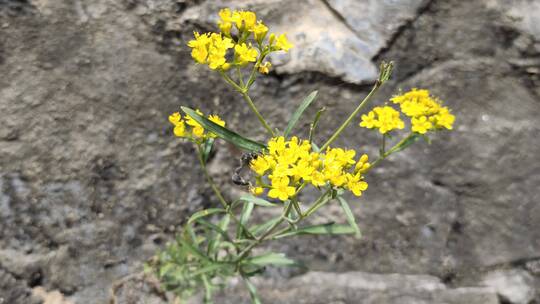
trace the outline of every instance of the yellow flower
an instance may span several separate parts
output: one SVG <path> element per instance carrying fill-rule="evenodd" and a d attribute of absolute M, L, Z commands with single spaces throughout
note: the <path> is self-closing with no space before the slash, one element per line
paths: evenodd
<path fill-rule="evenodd" d="M 270 154 L 275 154 L 280 153 L 284 151 L 286 146 L 285 142 L 285 138 L 282 136 L 274 138 L 272 138 L 268 143 L 268 147 Z"/>
<path fill-rule="evenodd" d="M 414 132 L 421 133 L 419 134 L 424 134 L 433 127 L 432 123 L 428 120 L 426 116 L 422 116 L 420 117 L 415 117 L 411 119 L 412 126 L 411 130 Z"/>
<path fill-rule="evenodd" d="M 186 136 L 185 131 L 185 124 L 179 112 L 175 112 L 168 117 L 170 123 L 174 125 L 174 127 L 173 132 L 175 136 L 180 137 L 184 137 Z"/>
<path fill-rule="evenodd" d="M 311 181 L 312 185 L 318 187 L 323 186 L 325 185 L 327 181 L 325 177 L 322 173 L 318 171 L 314 171 L 311 176 Z"/>
<path fill-rule="evenodd" d="M 185 137 L 186 135 L 185 129 L 185 125 L 184 121 L 181 121 L 175 125 L 173 132 L 175 136 L 180 137 Z"/>
<path fill-rule="evenodd" d="M 375 112 L 371 111 L 370 112 L 361 116 L 362 121 L 361 121 L 359 125 L 362 127 L 368 128 L 370 129 L 375 128 L 379 126 L 379 123 L 375 116 Z"/>
<path fill-rule="evenodd" d="M 378 128 L 381 134 L 385 134 L 395 129 L 403 129 L 405 125 L 401 119 L 398 111 L 389 106 L 385 106 L 383 107 L 376 107 L 366 115 L 362 115 L 362 120 L 360 126 L 372 129 L 373 128 Z"/>
<path fill-rule="evenodd" d="M 347 174 L 347 187 L 353 194 L 357 196 L 361 196 L 363 191 L 367 190 L 368 186 L 367 182 L 363 181 L 361 175 L 359 174 L 354 175 L 350 174 Z"/>
<path fill-rule="evenodd" d="M 227 37 L 223 38 L 221 34 L 214 33 L 210 34 L 208 33 L 201 35 L 195 31 L 194 35 L 196 39 L 189 41 L 188 46 L 192 48 L 191 54 L 197 63 L 204 64 L 208 64 L 211 69 L 225 68 L 228 67 L 226 60 L 226 56 L 227 50 L 233 47 L 234 45 L 231 39 Z"/>
<path fill-rule="evenodd" d="M 240 14 L 245 29 L 251 31 L 255 27 L 256 23 L 256 15 L 254 12 L 248 11 L 241 11 Z"/>
<path fill-rule="evenodd" d="M 181 116 L 179 112 L 173 112 L 168 118 L 170 123 L 174 125 L 177 125 L 181 120 Z"/>
<path fill-rule="evenodd" d="M 286 34 L 282 34 L 278 36 L 276 43 L 276 47 L 278 50 L 282 50 L 286 52 L 288 52 L 290 48 L 294 47 L 293 46 L 288 40 L 286 36 Z"/>
<path fill-rule="evenodd" d="M 195 39 L 188 42 L 188 46 L 192 48 L 191 56 L 195 59 L 195 61 L 201 64 L 205 63 L 208 56 L 208 46 L 211 42 L 211 39 L 209 38 L 209 34 L 205 34 L 201 35 L 197 32 L 194 32 L 194 35 Z"/>
<path fill-rule="evenodd" d="M 267 170 L 271 169 L 270 168 L 270 165 L 266 158 L 262 156 L 258 156 L 257 158 L 253 159 L 250 163 L 250 168 L 254 171 L 259 175 L 261 176 L 265 174 Z"/>
<path fill-rule="evenodd" d="M 267 195 L 272 198 L 277 198 L 281 200 L 282 201 L 286 201 L 289 197 L 294 195 L 295 193 L 295 187 L 289 186 L 290 181 L 288 177 L 279 177 L 271 180 L 272 188 Z"/>
<path fill-rule="evenodd" d="M 437 128 L 445 128 L 449 130 L 453 130 L 453 124 L 455 120 L 455 116 L 451 114 L 448 108 L 444 107 L 439 111 L 439 113 L 431 117 L 434 119 L 432 119 L 434 123 Z"/>
<path fill-rule="evenodd" d="M 250 192 L 255 195 L 258 196 L 264 193 L 264 188 L 260 187 L 250 187 Z"/>
<path fill-rule="evenodd" d="M 258 54 L 257 50 L 250 45 L 248 46 L 244 43 L 240 44 L 242 45 L 238 44 L 235 47 L 235 52 L 237 56 L 238 62 L 240 64 L 245 64 L 249 62 L 255 62 L 258 55 Z"/>
<path fill-rule="evenodd" d="M 230 10 L 231 9 L 226 8 L 219 11 L 219 15 L 221 19 L 222 20 L 218 21 L 218 25 L 221 31 L 228 36 L 230 36 L 232 25 L 232 14 Z"/>
<path fill-rule="evenodd" d="M 368 162 L 368 156 L 367 154 L 363 154 L 360 158 L 356 164 L 355 168 L 355 172 L 357 172 L 361 173 L 365 172 L 370 168 L 370 164 Z"/>
<path fill-rule="evenodd" d="M 253 32 L 255 40 L 259 43 L 262 43 L 262 41 L 265 37 L 268 31 L 268 27 L 265 25 L 260 21 L 259 21 L 256 26 L 253 27 L 251 31 Z"/>
<path fill-rule="evenodd" d="M 264 62 L 264 63 L 259 65 L 258 67 L 258 71 L 262 74 L 268 74 L 271 67 L 272 66 L 270 62 Z"/>

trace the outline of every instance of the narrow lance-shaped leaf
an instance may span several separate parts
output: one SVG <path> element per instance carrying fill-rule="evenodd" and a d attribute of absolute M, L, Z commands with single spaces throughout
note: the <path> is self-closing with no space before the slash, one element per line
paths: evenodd
<path fill-rule="evenodd" d="M 242 149 L 253 152 L 260 152 L 267 147 L 263 144 L 246 138 L 234 132 L 211 121 L 207 118 L 198 114 L 193 110 L 187 107 L 181 107 L 184 112 L 191 117 L 200 124 L 208 131 L 215 134 L 219 137 L 229 142 Z"/>
<path fill-rule="evenodd" d="M 349 205 L 345 199 L 339 195 L 338 200 L 346 216 L 347 220 L 349 224 L 355 231 L 355 233 L 358 239 L 361 235 L 361 233 L 356 221 L 355 217 Z"/>
<path fill-rule="evenodd" d="M 192 215 L 188 221 L 188 224 L 190 224 L 194 222 L 198 219 L 204 217 L 214 214 L 220 213 L 224 213 L 227 212 L 223 209 L 217 208 L 208 208 L 210 209 L 205 209 L 197 212 Z"/>
<path fill-rule="evenodd" d="M 262 255 L 253 257 L 246 260 L 245 262 L 251 264 L 264 266 L 266 265 L 287 266 L 296 265 L 297 263 L 293 260 L 286 257 L 285 254 L 281 253 L 269 253 Z"/>
<path fill-rule="evenodd" d="M 203 156 L 204 163 L 206 164 L 208 161 L 214 142 L 214 138 L 208 138 L 204 144 L 202 152 Z"/>
<path fill-rule="evenodd" d="M 310 126 L 309 135 L 308 139 L 311 144 L 312 142 L 315 130 L 316 129 L 321 116 L 326 110 L 326 107 L 323 107 L 317 112 L 313 121 Z"/>
<path fill-rule="evenodd" d="M 258 225 L 256 225 L 250 228 L 250 231 L 255 235 L 260 234 L 258 233 L 263 233 L 276 223 L 282 220 L 282 217 L 280 216 Z"/>
<path fill-rule="evenodd" d="M 249 202 L 259 206 L 266 207 L 275 207 L 280 205 L 276 204 L 275 204 L 268 201 L 264 199 L 250 195 L 244 195 L 238 199 L 238 201 Z"/>
<path fill-rule="evenodd" d="M 244 281 L 249 291 L 252 303 L 253 304 L 262 304 L 261 300 L 259 298 L 256 287 L 246 278 L 244 278 Z"/>
<path fill-rule="evenodd" d="M 254 207 L 254 203 L 250 202 L 246 202 L 248 203 L 244 204 L 243 208 L 237 228 L 236 238 L 240 238 L 248 221 L 250 217 Z"/>
<path fill-rule="evenodd" d="M 394 150 L 391 152 L 394 153 L 399 152 L 404 150 L 411 145 L 417 141 L 420 137 L 420 135 L 415 133 L 413 134 L 412 134 L 401 144 Z"/>
<path fill-rule="evenodd" d="M 303 101 L 294 113 L 289 122 L 285 130 L 284 135 L 287 138 L 290 133 L 296 124 L 303 113 L 315 99 L 318 93 L 317 91 L 314 91 L 303 100 Z"/>
<path fill-rule="evenodd" d="M 331 223 L 327 223 L 329 224 L 324 224 L 311 226 L 300 228 L 296 230 L 288 232 L 275 236 L 274 239 L 278 239 L 280 238 L 298 235 L 311 234 L 316 234 L 314 235 L 323 234 L 334 234 L 332 235 L 341 234 L 348 234 L 355 233 L 355 229 L 354 229 L 349 225 L 337 224 Z"/>
<path fill-rule="evenodd" d="M 208 249 L 209 255 L 211 255 L 215 253 L 221 242 L 221 239 L 222 235 L 220 232 L 216 231 L 214 237 L 209 240 Z M 225 214 L 222 219 L 219 223 L 218 226 L 222 231 L 226 231 L 228 226 L 230 222 L 230 216 L 229 214 Z"/>

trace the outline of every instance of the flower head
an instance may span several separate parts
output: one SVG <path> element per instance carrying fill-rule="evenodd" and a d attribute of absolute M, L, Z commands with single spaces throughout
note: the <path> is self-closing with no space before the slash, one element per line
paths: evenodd
<path fill-rule="evenodd" d="M 258 54 L 257 50 L 250 45 L 249 46 L 244 43 L 242 44 L 237 44 L 235 47 L 235 52 L 237 56 L 238 63 L 242 65 L 247 63 L 250 62 L 255 62 L 257 58 Z"/>
<path fill-rule="evenodd" d="M 365 154 L 360 157 L 358 161 L 355 160 L 356 150 L 337 148 L 329 148 L 324 152 L 313 152 L 309 141 L 292 137 L 289 141 L 281 136 L 270 139 L 268 143 L 268 150 L 250 162 L 250 167 L 257 175 L 258 186 L 264 177 L 271 181 L 271 190 L 267 193 L 270 197 L 279 199 L 283 201 L 289 199 L 295 189 L 304 183 L 310 184 L 316 187 L 320 187 L 328 185 L 337 188 L 349 189 L 357 195 L 367 187 L 362 175 L 369 167 L 368 158 Z M 351 175 L 355 178 L 351 182 Z"/>
<path fill-rule="evenodd" d="M 366 115 L 362 115 L 362 120 L 360 126 L 367 128 L 378 128 L 381 134 L 385 134 L 395 129 L 404 129 L 404 122 L 401 120 L 399 112 L 389 106 L 385 106 L 383 107 L 376 107 Z"/>

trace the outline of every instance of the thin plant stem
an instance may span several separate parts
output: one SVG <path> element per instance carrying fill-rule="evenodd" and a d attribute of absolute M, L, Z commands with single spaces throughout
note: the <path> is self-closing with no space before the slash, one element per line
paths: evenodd
<path fill-rule="evenodd" d="M 204 174 L 207 180 L 217 197 L 221 204 L 225 210 L 237 225 L 240 225 L 240 222 L 235 215 L 231 210 L 230 205 L 226 200 L 219 189 L 211 176 L 210 176 L 203 158 L 202 149 L 201 145 L 197 143 L 198 151 L 198 158 Z M 248 237 L 255 239 L 255 238 L 246 228 L 245 230 Z"/>
<path fill-rule="evenodd" d="M 276 137 L 274 132 L 260 113 L 246 91 L 241 91 L 242 95 L 244 99 L 248 104 L 252 111 L 257 117 L 260 122 L 263 126 L 270 134 L 272 137 Z"/>
<path fill-rule="evenodd" d="M 334 133 L 320 149 L 322 151 L 326 149 L 332 142 L 336 140 L 339 136 L 350 123 L 357 114 L 367 105 L 371 98 L 375 93 L 381 86 L 382 83 L 379 81 L 377 81 L 370 92 L 369 93 L 349 116 L 345 121 Z"/>
<path fill-rule="evenodd" d="M 258 239 L 247 247 L 240 253 L 238 258 L 237 261 L 241 261 L 242 259 L 246 257 L 253 248 L 261 243 L 266 240 L 267 237 L 283 222 L 290 212 L 291 211 L 292 203 L 290 203 L 286 208 L 280 220 L 275 223 Z"/>
<path fill-rule="evenodd" d="M 416 134 L 412 133 L 410 134 L 399 142 L 387 151 L 382 153 L 381 154 L 374 162 L 370 164 L 368 171 L 370 170 L 377 165 L 382 161 L 389 156 L 394 153 L 408 140 Z"/>

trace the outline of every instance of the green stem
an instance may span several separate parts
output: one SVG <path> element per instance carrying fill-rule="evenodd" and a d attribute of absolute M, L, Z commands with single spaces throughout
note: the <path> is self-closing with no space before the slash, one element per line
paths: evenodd
<path fill-rule="evenodd" d="M 416 134 L 412 133 L 406 137 L 404 138 L 399 142 L 387 151 L 382 153 L 381 154 L 374 162 L 370 164 L 368 171 L 370 170 L 377 165 L 382 161 L 389 156 L 394 153 L 407 141 Z M 383 149 L 380 151 L 384 151 L 384 147 Z"/>
<path fill-rule="evenodd" d="M 242 259 L 246 257 L 253 248 L 261 243 L 283 222 L 290 212 L 291 211 L 292 203 L 289 203 L 286 208 L 280 220 L 275 223 L 258 239 L 247 247 L 240 253 L 238 258 L 237 261 L 241 261 Z"/>
<path fill-rule="evenodd" d="M 203 156 L 202 148 L 200 144 L 197 144 L 198 152 L 198 156 L 200 164 L 203 170 L 203 172 L 207 180 L 217 197 L 221 204 L 225 210 L 237 225 L 240 225 L 240 222 L 230 208 L 230 204 L 227 202 L 219 189 L 213 179 L 210 175 L 205 164 Z M 243 229 L 246 231 L 247 236 L 253 239 L 255 238 L 247 229 Z"/>
<path fill-rule="evenodd" d="M 370 92 L 357 107 L 349 116 L 346 120 L 337 130 L 327 141 L 320 149 L 322 151 L 326 149 L 344 130 L 350 123 L 355 116 L 366 106 L 371 98 L 374 94 L 380 87 L 382 83 L 379 81 L 377 81 Z"/>
<path fill-rule="evenodd" d="M 237 75 L 241 87 L 245 87 L 245 86 L 242 73 L 240 67 L 236 67 Z"/>
<path fill-rule="evenodd" d="M 230 84 L 231 86 L 237 90 L 237 91 L 242 92 L 245 90 L 240 86 L 233 80 L 223 71 L 219 71 L 220 74 L 226 82 Z"/>
<path fill-rule="evenodd" d="M 242 90 L 241 93 L 244 99 L 248 104 L 252 111 L 257 117 L 260 122 L 263 126 L 270 134 L 272 137 L 276 137 L 274 132 L 260 113 L 251 99 L 247 93 L 247 88 L 246 90 Z"/>

